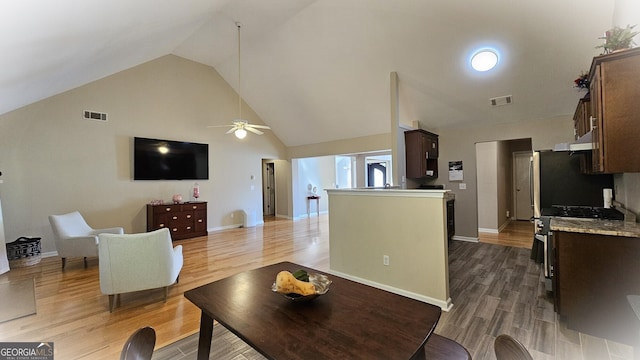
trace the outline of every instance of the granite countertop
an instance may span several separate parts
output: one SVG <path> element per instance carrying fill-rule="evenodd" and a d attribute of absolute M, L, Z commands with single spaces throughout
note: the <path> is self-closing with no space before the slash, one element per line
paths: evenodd
<path fill-rule="evenodd" d="M 551 219 L 550 227 L 552 231 L 559 231 L 579 233 L 595 234 L 628 237 L 635 237 L 640 238 L 640 223 L 632 222 L 610 220 L 590 219 L 567 218 L 555 217 Z"/>

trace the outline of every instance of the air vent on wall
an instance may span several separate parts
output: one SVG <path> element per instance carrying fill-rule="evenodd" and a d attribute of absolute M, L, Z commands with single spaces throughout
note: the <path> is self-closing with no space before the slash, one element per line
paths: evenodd
<path fill-rule="evenodd" d="M 512 95 L 507 95 L 505 96 L 497 97 L 488 99 L 490 100 L 491 107 L 492 106 L 499 106 L 508 105 L 512 103 Z"/>
<path fill-rule="evenodd" d="M 85 120 L 86 119 L 102 121 L 107 121 L 107 113 L 86 110 L 83 112 Z"/>

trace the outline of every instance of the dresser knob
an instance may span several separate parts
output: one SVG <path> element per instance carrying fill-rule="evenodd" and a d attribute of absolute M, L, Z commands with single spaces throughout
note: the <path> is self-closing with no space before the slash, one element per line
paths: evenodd
<path fill-rule="evenodd" d="M 178 229 L 177 228 L 173 228 L 172 230 L 173 232 L 177 232 Z"/>
<path fill-rule="evenodd" d="M 172 208 L 168 207 L 165 209 L 167 212 L 171 211 L 171 209 Z"/>
<path fill-rule="evenodd" d="M 163 224 L 159 224 L 160 229 L 161 228 L 164 228 L 165 226 L 165 224 L 161 223 Z"/>
<path fill-rule="evenodd" d="M 191 215 L 190 215 L 185 216 L 189 219 L 193 216 Z"/>
<path fill-rule="evenodd" d="M 204 221 L 202 219 L 198 219 L 198 222 L 201 223 Z"/>
<path fill-rule="evenodd" d="M 173 216 L 173 220 L 177 220 L 179 218 L 177 216 Z"/>
<path fill-rule="evenodd" d="M 191 227 L 189 226 L 185 229 L 190 230 L 191 230 Z"/>
<path fill-rule="evenodd" d="M 193 205 L 192 207 L 194 210 L 198 208 L 198 206 L 197 205 Z"/>

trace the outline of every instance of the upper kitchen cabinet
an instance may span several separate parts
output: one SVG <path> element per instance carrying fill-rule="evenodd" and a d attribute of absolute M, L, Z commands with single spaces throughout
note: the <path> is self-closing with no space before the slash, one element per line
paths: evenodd
<path fill-rule="evenodd" d="M 574 119 L 575 137 L 576 140 L 588 133 L 591 129 L 591 125 L 590 121 L 591 115 L 591 107 L 589 94 L 581 99 L 580 99 L 575 111 L 574 115 Z"/>
<path fill-rule="evenodd" d="M 613 173 L 640 172 L 640 153 L 637 149 L 640 142 L 640 48 L 636 48 L 600 56 L 594 58 L 590 69 L 590 98 L 592 117 L 592 137 L 593 145 L 592 158 L 593 172 L 600 173 Z"/>
<path fill-rule="evenodd" d="M 429 132 L 424 130 L 419 129 L 405 132 L 406 168 L 406 177 L 411 179 L 426 178 L 437 178 L 438 174 L 437 164 L 438 152 L 438 135 Z"/>

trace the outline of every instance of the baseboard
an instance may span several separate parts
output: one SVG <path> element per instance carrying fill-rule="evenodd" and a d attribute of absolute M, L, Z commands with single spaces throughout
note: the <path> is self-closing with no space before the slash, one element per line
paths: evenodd
<path fill-rule="evenodd" d="M 460 236 L 454 235 L 452 239 L 454 240 L 470 242 L 478 243 L 479 241 L 480 240 L 476 237 L 470 237 Z"/>
<path fill-rule="evenodd" d="M 499 230 L 497 229 L 479 228 L 478 227 L 478 232 L 485 233 L 499 234 Z"/>
<path fill-rule="evenodd" d="M 454 306 L 450 297 L 445 301 L 401 289 L 391 286 L 379 283 L 340 272 L 339 271 L 329 270 L 328 273 L 338 276 L 360 283 L 384 290 L 420 301 L 428 303 L 439 307 L 443 310 L 448 312 Z"/>
<path fill-rule="evenodd" d="M 295 217 L 292 219 L 297 220 L 299 220 L 307 218 L 312 219 L 310 218 L 318 217 L 318 213 L 316 212 L 312 212 L 310 215 L 306 214 L 306 213 Z M 320 211 L 320 214 L 323 215 L 328 214 L 328 211 Z"/>
<path fill-rule="evenodd" d="M 509 225 L 511 220 L 509 219 L 506 221 L 499 227 L 498 232 L 501 232 L 506 227 Z"/>

